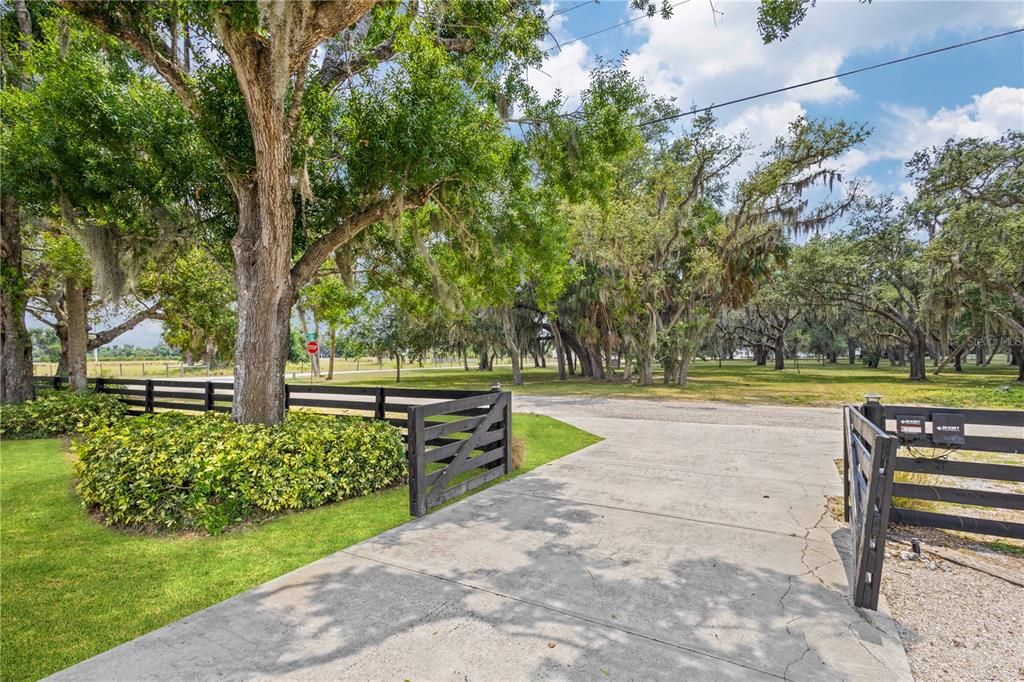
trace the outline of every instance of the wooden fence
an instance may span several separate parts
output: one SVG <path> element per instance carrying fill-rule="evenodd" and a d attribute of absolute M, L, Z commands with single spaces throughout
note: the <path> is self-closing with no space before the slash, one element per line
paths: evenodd
<path fill-rule="evenodd" d="M 410 512 L 421 517 L 433 508 L 511 471 L 511 397 L 508 392 L 492 391 L 444 390 L 309 385 L 311 384 L 286 384 L 286 407 L 307 409 L 321 413 L 386 421 L 399 428 L 406 442 L 410 483 Z M 233 396 L 233 381 L 190 381 L 162 379 L 90 378 L 87 383 L 98 392 L 113 394 L 130 407 L 127 414 L 136 415 L 171 410 L 186 412 L 230 412 Z M 59 377 L 35 377 L 37 388 L 66 388 L 67 380 Z"/>
<path fill-rule="evenodd" d="M 408 408 L 409 451 L 420 453 L 410 464 L 410 513 L 415 516 L 424 515 L 433 508 L 512 471 L 511 442 L 511 394 L 496 392 Z M 470 434 L 465 438 L 451 438 L 454 433 Z"/>
<path fill-rule="evenodd" d="M 899 441 L 881 430 L 855 406 L 846 406 L 844 410 L 844 517 L 850 524 L 853 541 L 853 566 L 854 604 L 859 607 L 877 609 L 887 529 L 889 521 L 894 466 Z"/>
<path fill-rule="evenodd" d="M 1019 454 L 1024 452 L 1024 410 L 963 409 L 885 405 L 883 427 L 909 448 L 924 447 L 942 449 L 939 456 L 896 457 L 895 470 L 943 476 L 1024 483 L 1024 466 L 950 459 L 957 450 Z M 1024 494 L 902 482 L 896 482 L 891 493 L 895 497 L 1012 510 L 1024 510 Z M 940 513 L 893 506 L 891 517 L 894 522 L 1020 539 L 1024 539 L 1024 523 Z M 971 427 L 1006 427 L 1018 436 L 970 434 Z M 916 425 L 913 434 L 902 427 L 908 423 Z M 941 430 L 947 428 L 952 432 L 944 435 Z M 921 426 L 918 434 L 916 423 L 918 419 Z M 936 416 L 941 421 L 937 431 Z"/>

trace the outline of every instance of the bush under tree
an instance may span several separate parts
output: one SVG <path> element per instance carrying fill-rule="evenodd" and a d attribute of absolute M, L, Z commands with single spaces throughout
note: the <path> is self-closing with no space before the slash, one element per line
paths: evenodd
<path fill-rule="evenodd" d="M 50 391 L 41 394 L 38 398 L 23 403 L 3 405 L 0 409 L 0 439 L 56 437 L 71 434 L 91 426 L 106 427 L 121 420 L 128 407 L 114 395 L 96 393 L 89 391 L 78 393 L 63 391 Z"/>
<path fill-rule="evenodd" d="M 403 480 L 406 475 L 405 449 L 399 431 L 388 423 L 294 411 L 279 426 L 242 425 L 217 412 L 194 416 L 173 412 L 154 414 L 86 429 L 71 447 L 77 456 L 78 491 L 87 507 L 100 514 L 108 525 L 153 530 L 203 529 L 215 534 L 228 525 L 272 513 L 309 508 L 387 488 Z"/>

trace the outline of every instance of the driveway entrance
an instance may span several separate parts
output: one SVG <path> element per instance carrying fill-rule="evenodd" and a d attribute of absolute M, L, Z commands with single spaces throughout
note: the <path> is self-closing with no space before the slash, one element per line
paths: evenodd
<path fill-rule="evenodd" d="M 826 495 L 840 496 L 843 484 L 832 460 L 841 457 L 841 410 L 672 403 L 637 400 L 516 397 L 515 410 L 549 414 L 606 438 L 600 443 L 335 554 L 59 673 L 58 679 L 383 679 L 392 680 L 639 679 L 911 679 L 905 655 L 883 602 L 878 613 L 853 609 L 843 560 L 849 536 L 826 512 Z"/>

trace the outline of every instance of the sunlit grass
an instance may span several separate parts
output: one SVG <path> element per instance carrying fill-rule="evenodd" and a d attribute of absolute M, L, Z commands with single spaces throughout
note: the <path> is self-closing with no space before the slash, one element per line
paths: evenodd
<path fill-rule="evenodd" d="M 247 526 L 218 536 L 152 536 L 124 533 L 102 526 L 86 514 L 73 492 L 72 465 L 60 441 L 52 440 L 3 442 L 0 454 L 0 573 L 0 680 L 35 680 L 409 520 L 407 486 Z M 515 434 L 527 443 L 523 472 L 596 442 L 596 437 L 548 417 L 516 414 L 513 420 Z"/>
<path fill-rule="evenodd" d="M 883 366 L 876 368 L 838 363 L 833 365 L 802 361 L 798 370 L 793 365 L 782 371 L 757 366 L 748 361 L 705 362 L 697 360 L 693 365 L 688 386 L 682 387 L 661 384 L 645 387 L 624 383 L 620 380 L 604 381 L 575 378 L 559 382 L 555 369 L 524 369 L 524 386 L 513 387 L 511 370 L 503 367 L 490 372 L 456 370 L 403 370 L 401 386 L 413 388 L 444 388 L 487 389 L 495 382 L 520 395 L 590 395 L 721 401 L 737 403 L 770 403 L 796 405 L 836 405 L 862 402 L 866 393 L 879 393 L 884 403 L 951 406 L 1024 408 L 1024 385 L 1015 381 L 1016 369 L 999 361 L 988 367 L 965 365 L 965 371 L 957 374 L 948 369 L 938 376 L 929 375 L 928 382 L 907 381 L 908 368 Z M 355 385 L 395 385 L 393 371 L 346 376 L 332 383 Z"/>

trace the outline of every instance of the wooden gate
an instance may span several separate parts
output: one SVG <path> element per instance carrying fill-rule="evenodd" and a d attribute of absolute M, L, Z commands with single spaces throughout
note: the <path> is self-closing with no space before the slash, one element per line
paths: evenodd
<path fill-rule="evenodd" d="M 505 391 L 485 394 L 408 408 L 408 445 L 410 492 L 410 514 L 421 517 L 432 509 L 490 481 L 512 471 L 511 444 L 511 394 Z"/>
<path fill-rule="evenodd" d="M 895 462 L 899 441 L 878 427 L 856 406 L 846 406 L 844 412 L 844 518 L 849 522 L 853 539 L 853 571 L 854 602 L 856 606 L 877 610 L 887 529 L 889 519 Z"/>

